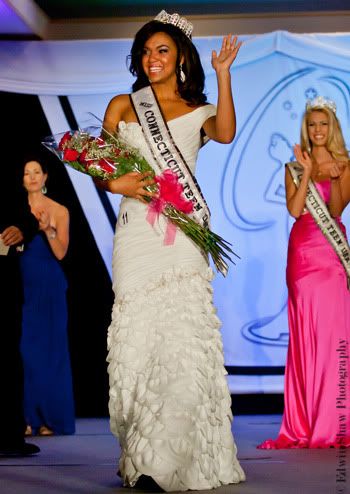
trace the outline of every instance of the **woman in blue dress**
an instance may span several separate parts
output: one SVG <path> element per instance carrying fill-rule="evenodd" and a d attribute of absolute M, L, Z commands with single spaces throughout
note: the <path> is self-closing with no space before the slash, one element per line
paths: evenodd
<path fill-rule="evenodd" d="M 32 212 L 40 221 L 40 231 L 26 247 L 21 258 L 21 267 L 24 289 L 23 319 L 21 348 L 24 368 L 24 410 L 27 423 L 27 435 L 34 433 L 41 435 L 64 434 L 71 434 L 75 432 L 73 393 L 67 333 L 67 311 L 66 296 L 67 282 L 59 262 L 66 254 L 69 242 L 69 212 L 65 207 L 45 196 L 47 175 L 46 169 L 38 161 L 28 161 L 24 167 L 23 184 L 28 193 L 28 200 Z"/>

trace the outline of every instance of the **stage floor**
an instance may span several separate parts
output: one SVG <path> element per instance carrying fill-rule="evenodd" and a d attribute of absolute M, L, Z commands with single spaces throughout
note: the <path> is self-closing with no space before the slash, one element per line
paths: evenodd
<path fill-rule="evenodd" d="M 29 438 L 32 442 L 40 446 L 42 452 L 36 457 L 21 459 L 0 459 L 0 494 L 119 494 L 149 492 L 137 488 L 129 489 L 123 488 L 120 479 L 116 475 L 116 461 L 119 451 L 118 444 L 110 433 L 107 419 L 78 419 L 77 424 L 77 433 L 73 436 L 42 437 Z M 350 451 L 346 450 L 341 458 L 338 450 L 294 450 L 264 451 L 256 449 L 256 445 L 266 439 L 275 437 L 279 428 L 281 416 L 272 415 L 236 416 L 233 427 L 241 463 L 247 475 L 247 481 L 241 484 L 221 487 L 215 491 L 221 494 L 339 494 L 350 493 Z M 347 482 L 339 482 L 339 475 Z"/>

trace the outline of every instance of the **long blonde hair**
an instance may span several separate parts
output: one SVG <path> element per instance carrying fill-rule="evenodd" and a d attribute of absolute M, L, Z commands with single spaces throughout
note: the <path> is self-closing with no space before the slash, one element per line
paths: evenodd
<path fill-rule="evenodd" d="M 312 112 L 323 112 L 328 118 L 328 137 L 326 145 L 327 149 L 335 160 L 349 162 L 349 154 L 346 147 L 342 132 L 340 123 L 337 117 L 333 111 L 327 107 L 315 106 L 306 110 L 303 117 L 301 128 L 301 145 L 302 151 L 307 151 L 310 155 L 312 151 L 312 144 L 309 138 L 308 131 L 308 121 Z"/>

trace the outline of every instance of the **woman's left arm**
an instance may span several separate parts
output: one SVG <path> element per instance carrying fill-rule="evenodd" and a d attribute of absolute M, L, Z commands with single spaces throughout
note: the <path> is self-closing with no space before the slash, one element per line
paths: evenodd
<path fill-rule="evenodd" d="M 233 37 L 229 34 L 223 38 L 222 47 L 218 56 L 215 50 L 212 53 L 212 66 L 216 72 L 218 88 L 217 112 L 215 117 L 209 118 L 203 125 L 204 131 L 208 137 L 218 142 L 225 143 L 231 143 L 236 133 L 236 118 L 234 104 L 232 94 L 230 68 L 237 55 L 242 43 L 237 41 L 237 36 Z"/>
<path fill-rule="evenodd" d="M 60 205 L 58 209 L 54 224 L 56 226 L 52 226 L 49 215 L 44 212 L 40 213 L 39 224 L 39 228 L 45 233 L 52 251 L 55 256 L 58 260 L 62 260 L 67 253 L 69 242 L 69 213 L 66 207 Z"/>

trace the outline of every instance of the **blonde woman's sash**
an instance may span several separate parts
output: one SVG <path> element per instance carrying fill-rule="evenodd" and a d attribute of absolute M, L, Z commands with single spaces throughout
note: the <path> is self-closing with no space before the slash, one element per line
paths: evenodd
<path fill-rule="evenodd" d="M 199 186 L 195 178 L 176 145 L 165 120 L 151 86 L 148 86 L 130 95 L 134 109 L 144 133 L 146 141 L 161 172 L 170 169 L 176 174 L 180 183 L 182 184 L 186 198 L 192 201 L 194 205 L 193 213 L 190 214 L 198 223 L 205 227 L 209 227 L 210 216 L 210 212 Z"/>
<path fill-rule="evenodd" d="M 309 180 L 306 196 L 306 207 L 312 216 L 322 232 L 338 256 L 343 266 L 347 276 L 348 287 L 350 287 L 350 248 L 346 238 L 335 219 L 331 215 L 324 201 L 318 191 L 313 181 Z M 290 162 L 286 164 L 290 172 L 296 186 L 299 187 L 303 172 L 303 168 L 296 162 Z"/>

